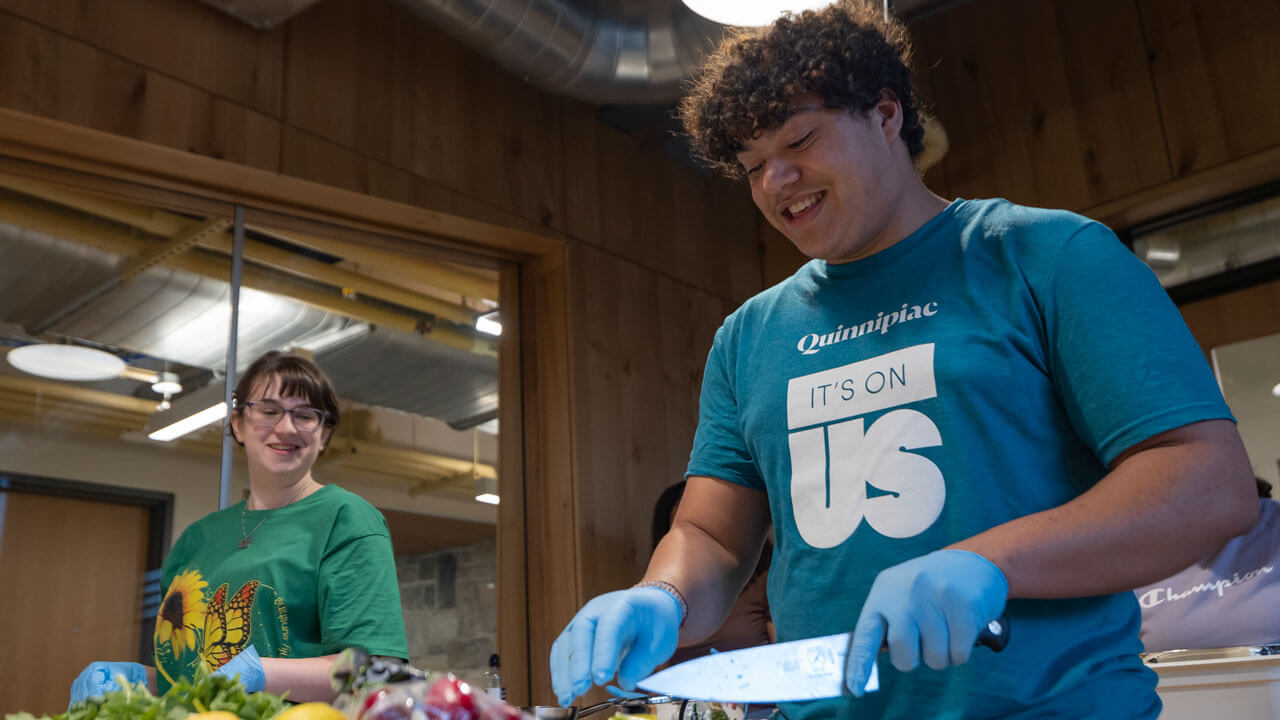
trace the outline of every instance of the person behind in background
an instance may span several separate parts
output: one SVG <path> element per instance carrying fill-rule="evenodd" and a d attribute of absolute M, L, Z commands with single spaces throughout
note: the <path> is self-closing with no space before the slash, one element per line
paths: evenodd
<path fill-rule="evenodd" d="M 695 79 L 680 111 L 696 152 L 725 174 L 745 179 L 759 212 L 811 260 L 786 280 L 746 301 L 718 329 L 703 374 L 699 418 L 681 507 L 639 585 L 590 599 L 552 645 L 552 685 L 561 704 L 613 677 L 628 690 L 683 644 L 714 632 L 749 576 L 771 523 L 776 537 L 767 592 L 779 642 L 852 631 L 843 697 L 779 705 L 786 718 L 1155 718 L 1160 710 L 1155 673 L 1141 663 L 1135 588 L 1177 571 L 1249 528 L 1258 514 L 1249 465 L 1231 415 L 1197 344 L 1155 276 L 1105 226 L 1069 212 L 1020 207 L 1003 200 L 945 200 L 927 189 L 913 161 L 923 150 L 921 112 L 911 81 L 907 30 L 875 4 L 844 0 L 821 10 L 785 16 L 764 30 L 732 30 Z M 980 630 L 1005 611 L 1012 639 L 1001 653 L 972 648 Z M 885 642 L 880 691 L 864 695 L 865 684 Z"/>
<path fill-rule="evenodd" d="M 1142 612 L 1140 638 L 1146 652 L 1259 645 L 1280 644 L 1280 573 L 1275 572 L 1280 563 L 1280 505 L 1271 498 L 1271 483 L 1255 477 L 1258 493 L 1259 519 L 1249 531 L 1228 541 L 1222 548 L 1168 578 L 1135 590 Z"/>
<path fill-rule="evenodd" d="M 694 644 L 678 647 L 667 663 L 673 664 L 705 655 L 713 651 L 720 652 L 773 643 L 774 630 L 767 600 L 766 586 L 772 545 L 767 540 L 754 569 L 721 626 L 708 637 Z M 670 529 L 687 482 L 681 481 L 665 489 L 655 504 L 652 525 L 654 551 Z"/>
<path fill-rule="evenodd" d="M 180 535 L 164 562 L 161 583 L 163 594 L 154 637 L 155 668 L 129 662 L 93 662 L 72 683 L 71 703 L 117 689 L 117 675 L 161 693 L 180 678 L 192 679 L 200 666 L 215 673 L 238 677 L 248 691 L 289 692 L 290 701 L 332 700 L 328 669 L 337 652 L 356 644 L 377 655 L 407 659 L 407 644 L 389 531 L 383 515 L 365 500 L 335 485 L 322 485 L 313 478 L 312 465 L 324 450 L 341 418 L 337 395 L 328 377 L 308 359 L 272 351 L 257 359 L 241 377 L 234 391 L 230 430 L 246 455 L 250 490 L 245 500 L 197 520 Z"/>

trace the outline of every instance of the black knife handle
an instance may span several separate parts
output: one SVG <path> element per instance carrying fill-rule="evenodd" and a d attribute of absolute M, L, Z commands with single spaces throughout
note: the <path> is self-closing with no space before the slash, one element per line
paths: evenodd
<path fill-rule="evenodd" d="M 975 644 L 985 646 L 996 652 L 1002 651 L 1008 644 L 1010 633 L 1010 625 L 1007 615 L 1002 613 L 999 617 L 987 624 L 980 633 Z"/>

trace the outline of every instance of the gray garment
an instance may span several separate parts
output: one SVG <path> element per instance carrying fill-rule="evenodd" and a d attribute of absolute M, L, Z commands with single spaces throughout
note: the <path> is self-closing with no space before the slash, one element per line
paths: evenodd
<path fill-rule="evenodd" d="M 1258 523 L 1247 533 L 1232 539 L 1218 552 L 1166 579 L 1136 590 L 1142 614 L 1140 637 L 1147 652 L 1181 649 L 1226 647 L 1280 643 L 1280 572 L 1275 572 L 1280 565 L 1280 503 L 1261 497 Z"/>

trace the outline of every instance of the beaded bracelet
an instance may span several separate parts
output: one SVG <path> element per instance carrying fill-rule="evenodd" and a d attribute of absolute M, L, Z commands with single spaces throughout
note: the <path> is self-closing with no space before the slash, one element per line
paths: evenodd
<path fill-rule="evenodd" d="M 682 627 L 688 615 L 688 605 L 682 593 L 671 583 L 661 580 L 643 580 L 632 587 L 635 589 L 649 587 L 655 588 L 665 592 L 676 600 L 680 614 L 680 627 Z"/>

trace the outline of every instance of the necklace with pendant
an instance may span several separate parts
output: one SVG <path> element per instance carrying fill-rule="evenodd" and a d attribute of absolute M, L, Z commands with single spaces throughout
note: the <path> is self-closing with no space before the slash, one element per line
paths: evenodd
<path fill-rule="evenodd" d="M 261 526 L 269 516 L 270 512 L 265 513 L 253 530 L 246 532 L 245 527 L 245 514 L 247 506 L 247 500 L 244 507 L 243 505 L 240 516 L 242 531 L 242 538 L 237 545 L 241 549 L 245 549 L 249 547 L 252 541 L 253 535 Z"/>
<path fill-rule="evenodd" d="M 245 516 L 249 499 L 247 499 L 241 509 L 240 518 L 242 533 L 242 538 L 238 543 L 239 549 L 247 549 L 252 543 L 254 534 L 268 518 L 273 510 L 290 505 L 300 499 L 307 492 L 308 488 L 305 484 L 296 495 L 278 507 L 266 510 L 263 516 L 258 522 L 252 530 L 247 531 L 245 525 Z"/>

